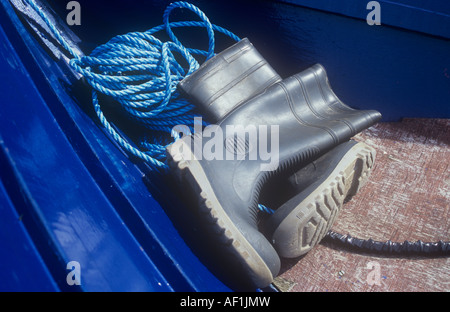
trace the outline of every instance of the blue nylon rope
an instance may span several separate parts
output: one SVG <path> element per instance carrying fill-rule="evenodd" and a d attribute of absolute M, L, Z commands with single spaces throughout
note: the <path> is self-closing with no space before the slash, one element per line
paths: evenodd
<path fill-rule="evenodd" d="M 131 154 L 147 162 L 153 170 L 167 170 L 169 166 L 165 162 L 165 147 L 174 141 L 160 140 L 143 142 L 139 148 L 122 136 L 105 116 L 100 105 L 98 93 L 104 94 L 112 98 L 120 104 L 130 117 L 150 129 L 171 134 L 173 127 L 181 124 L 193 127 L 195 114 L 193 105 L 181 97 L 176 89 L 178 83 L 199 68 L 199 63 L 193 55 L 209 58 L 215 55 L 215 31 L 222 33 L 236 41 L 241 39 L 229 31 L 219 26 L 211 24 L 206 15 L 194 5 L 186 2 L 176 2 L 169 5 L 163 13 L 163 24 L 143 32 L 134 32 L 114 37 L 108 42 L 95 48 L 89 56 L 80 56 L 72 49 L 49 19 L 33 0 L 26 0 L 40 16 L 51 30 L 57 40 L 74 57 L 70 61 L 71 67 L 83 76 L 92 88 L 92 100 L 97 116 L 106 130 L 121 147 Z M 175 35 L 172 29 L 181 27 L 205 27 L 208 37 L 208 51 L 185 47 Z M 172 11 L 177 8 L 185 8 L 193 12 L 199 17 L 201 21 L 170 22 L 169 18 Z M 157 38 L 156 34 L 164 30 L 171 40 L 164 42 Z M 184 67 L 181 62 L 185 63 Z"/>

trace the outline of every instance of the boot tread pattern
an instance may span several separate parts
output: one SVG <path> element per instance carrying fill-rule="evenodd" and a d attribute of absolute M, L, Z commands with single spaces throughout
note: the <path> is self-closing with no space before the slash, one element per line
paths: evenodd
<path fill-rule="evenodd" d="M 307 236 L 297 239 L 300 244 L 299 249 L 306 252 L 318 244 L 330 229 L 339 213 L 344 201 L 355 195 L 363 186 L 367 182 L 370 175 L 373 164 L 374 156 L 374 150 L 368 147 L 366 147 L 357 154 L 356 162 L 350 164 L 347 169 L 351 169 L 352 173 L 347 173 L 348 170 L 341 171 L 323 191 L 322 196 L 316 197 L 315 212 L 309 221 L 307 227 L 315 228 L 311 236 L 307 230 Z M 341 191 L 348 188 L 348 192 L 346 194 Z M 357 179 L 349 179 L 350 174 Z M 345 185 L 350 183 L 350 187 Z"/>
<path fill-rule="evenodd" d="M 289 222 L 296 222 L 297 226 L 287 226 L 298 233 L 285 233 L 277 238 L 276 233 L 274 236 L 276 244 L 284 247 L 277 248 L 281 256 L 289 258 L 297 257 L 305 254 L 320 242 L 331 228 L 340 211 L 342 205 L 359 191 L 368 180 L 374 163 L 376 153 L 374 149 L 364 144 L 359 144 L 363 146 L 356 153 L 356 158 L 352 161 L 345 164 L 345 167 L 333 175 L 318 187 L 313 198 L 307 198 L 293 211 L 296 211 L 295 218 L 291 218 Z"/>

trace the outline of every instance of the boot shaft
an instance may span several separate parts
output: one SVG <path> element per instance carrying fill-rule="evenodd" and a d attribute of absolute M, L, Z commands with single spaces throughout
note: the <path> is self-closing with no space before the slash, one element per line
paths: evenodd
<path fill-rule="evenodd" d="M 255 48 L 248 39 L 245 38 L 213 57 L 206 62 L 196 71 L 191 75 L 179 83 L 178 87 L 202 112 L 208 119 L 212 123 L 216 123 L 235 108 L 249 99 L 262 92 L 267 88 L 282 79 Z"/>

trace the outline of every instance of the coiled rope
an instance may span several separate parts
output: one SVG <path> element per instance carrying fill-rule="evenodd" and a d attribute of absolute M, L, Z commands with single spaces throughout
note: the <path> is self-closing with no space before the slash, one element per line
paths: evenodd
<path fill-rule="evenodd" d="M 203 57 L 207 60 L 215 55 L 215 31 L 223 34 L 236 41 L 241 40 L 238 36 L 219 26 L 212 24 L 204 13 L 198 7 L 186 2 L 176 2 L 169 5 L 163 13 L 163 24 L 143 32 L 134 32 L 114 37 L 108 42 L 95 48 L 89 56 L 80 56 L 73 50 L 39 6 L 32 0 L 26 0 L 45 22 L 61 45 L 73 56 L 69 63 L 72 68 L 83 76 L 92 88 L 92 100 L 97 116 L 106 130 L 121 147 L 131 154 L 145 161 L 154 170 L 164 170 L 168 169 L 165 159 L 165 147 L 175 139 L 171 138 L 173 127 L 177 125 L 185 125 L 191 128 L 194 126 L 194 106 L 180 96 L 176 89 L 178 83 L 199 68 L 199 63 L 194 55 Z M 106 118 L 99 102 L 99 93 L 109 96 L 121 105 L 129 116 L 151 130 L 166 133 L 166 137 L 156 133 L 153 137 L 142 143 L 140 149 L 131 143 L 116 130 L 114 125 Z M 175 35 L 172 29 L 181 27 L 200 27 L 205 28 L 208 36 L 208 51 L 185 47 Z M 169 22 L 169 18 L 172 11 L 177 8 L 185 8 L 193 12 L 199 17 L 200 21 Z M 171 40 L 163 43 L 155 34 L 164 30 Z"/>

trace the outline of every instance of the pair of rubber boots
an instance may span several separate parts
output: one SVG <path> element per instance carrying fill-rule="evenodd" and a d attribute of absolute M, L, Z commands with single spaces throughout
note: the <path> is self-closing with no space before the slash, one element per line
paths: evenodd
<path fill-rule="evenodd" d="M 303 255 L 318 243 L 329 230 L 345 200 L 356 193 L 367 180 L 375 158 L 375 151 L 363 143 L 350 140 L 353 136 L 376 123 L 382 116 L 374 110 L 355 110 L 342 103 L 331 90 L 325 70 L 321 65 L 317 65 L 286 79 L 282 79 L 264 59 L 246 38 L 208 60 L 194 73 L 180 82 L 179 88 L 213 124 L 191 135 L 185 135 L 167 148 L 168 160 L 173 172 L 190 194 L 198 200 L 200 207 L 217 236 L 217 243 L 234 256 L 251 285 L 262 288 L 269 285 L 280 271 L 280 256 L 291 258 Z M 263 198 L 274 205 L 275 212 L 262 219 L 258 204 Z"/>

